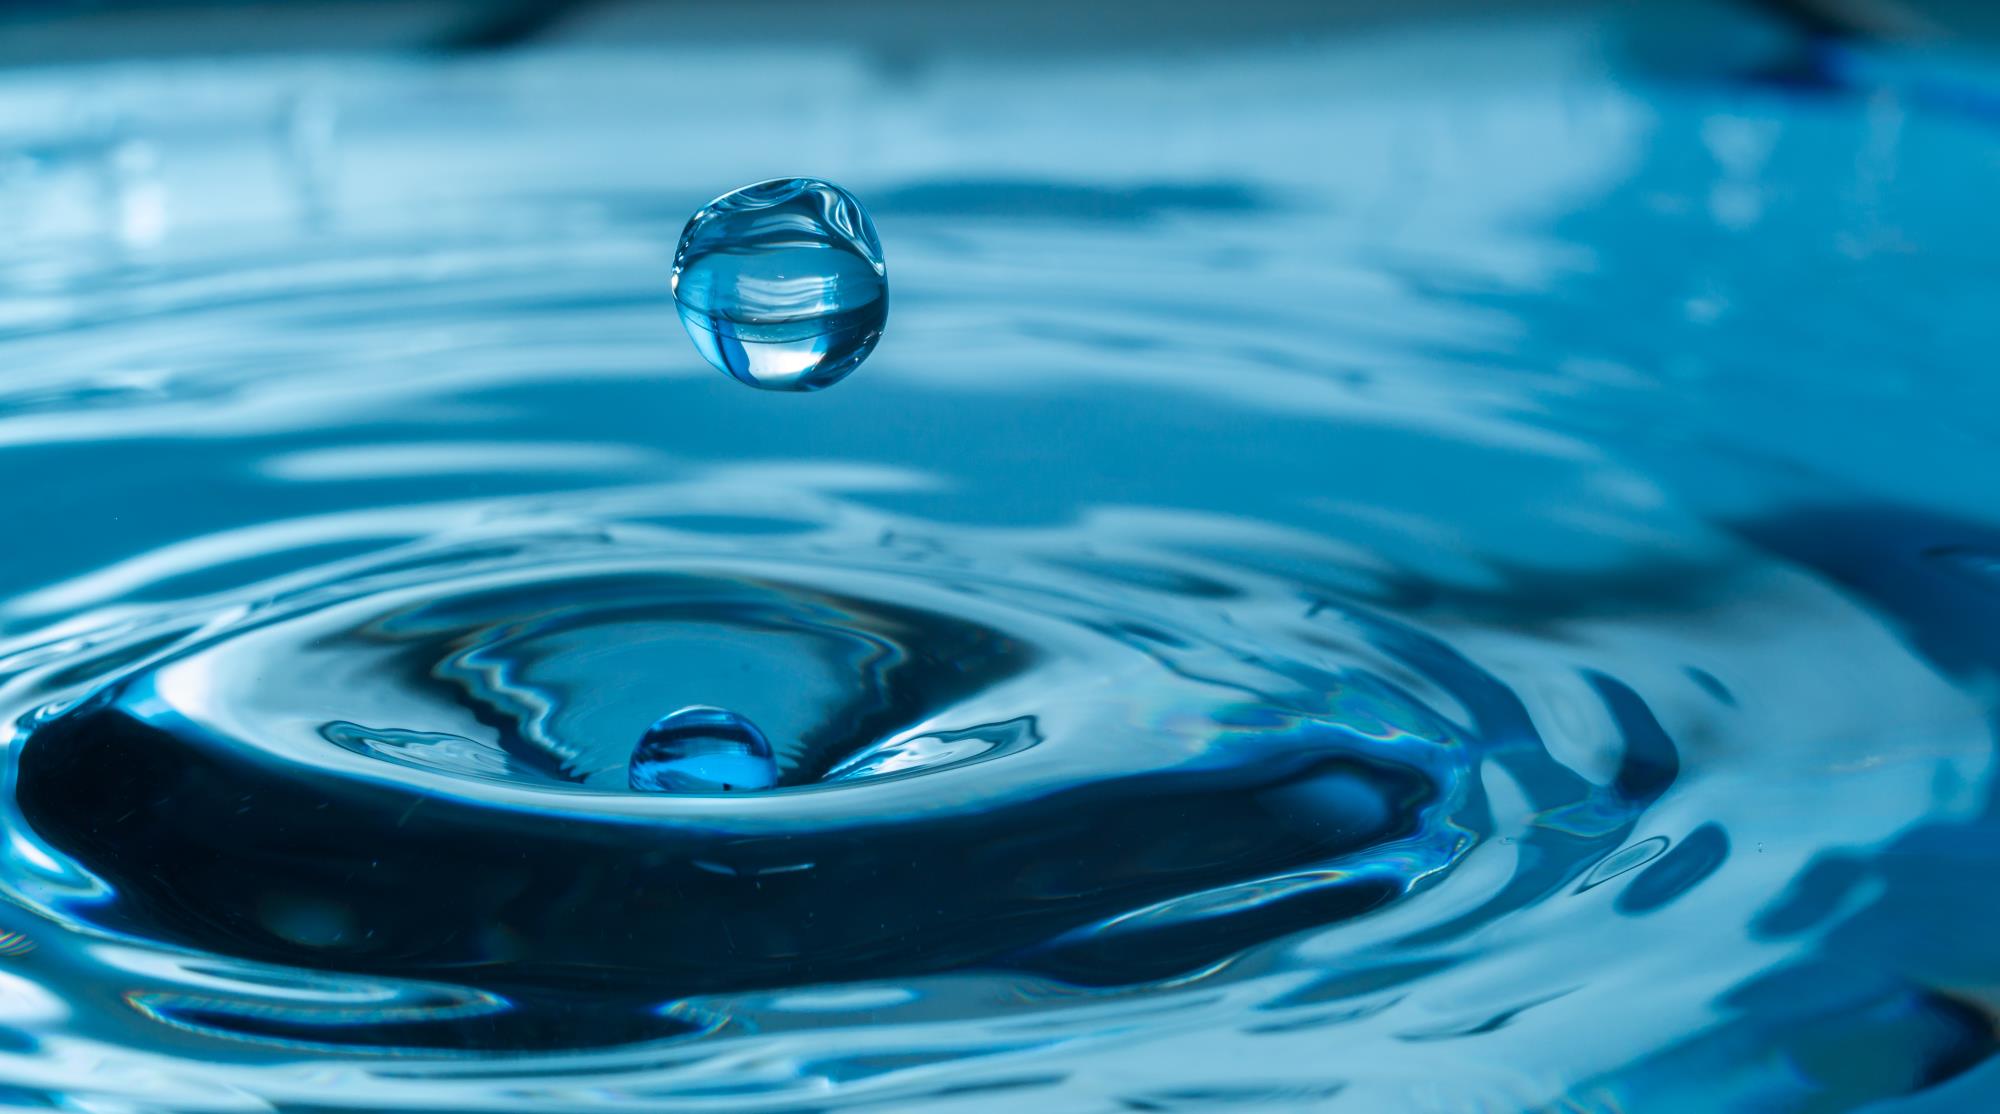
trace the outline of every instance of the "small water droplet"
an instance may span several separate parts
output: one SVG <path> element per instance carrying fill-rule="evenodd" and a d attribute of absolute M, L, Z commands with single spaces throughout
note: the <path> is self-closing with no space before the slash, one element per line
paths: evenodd
<path fill-rule="evenodd" d="M 712 365 L 751 387 L 811 392 L 831 385 L 851 373 L 874 349 L 888 316 L 886 270 L 874 225 L 858 201 L 844 189 L 818 178 L 774 179 L 732 191 L 697 211 L 685 227 L 674 260 L 673 290 L 679 314 L 697 349 Z"/>
<path fill-rule="evenodd" d="M 702 794 L 764 790 L 776 785 L 778 773 L 772 746 L 752 722 L 726 709 L 707 706 L 690 706 L 673 712 L 652 725 L 635 748 L 630 761 L 628 783 L 634 791 Z"/>

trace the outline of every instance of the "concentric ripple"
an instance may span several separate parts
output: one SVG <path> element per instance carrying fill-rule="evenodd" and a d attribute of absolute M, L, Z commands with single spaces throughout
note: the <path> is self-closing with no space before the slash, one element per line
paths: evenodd
<path fill-rule="evenodd" d="M 46 713 L 20 743 L 15 798 L 28 826 L 116 897 L 69 906 L 69 915 L 110 930 L 264 962 L 475 983 L 498 992 L 610 986 L 660 997 L 986 966 L 1038 968 L 1116 939 L 1118 981 L 1175 975 L 1225 957 L 1256 938 L 1378 907 L 1462 853 L 1476 741 L 1358 660 L 1343 667 L 1321 649 L 1286 658 L 1268 632 L 1253 657 L 1189 607 L 1185 627 L 1036 584 L 943 570 L 682 554 L 661 543 L 621 539 L 540 542 L 499 560 L 432 550 L 418 564 L 395 554 L 277 598 L 105 678 L 76 706 Z M 658 710 L 720 693 L 779 737 L 780 787 L 762 794 L 659 798 L 624 788 L 630 743 Z"/>

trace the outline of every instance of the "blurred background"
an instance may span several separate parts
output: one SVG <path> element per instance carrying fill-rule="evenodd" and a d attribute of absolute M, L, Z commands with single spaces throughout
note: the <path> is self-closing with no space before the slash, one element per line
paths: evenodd
<path fill-rule="evenodd" d="M 968 5 L 885 0 L 840 5 L 838 12 L 806 0 L 768 0 L 726 4 L 660 0 L 306 0 L 290 3 L 201 0 L 14 0 L 0 8 L 0 64 L 19 66 L 143 56 L 314 50 L 480 50 L 532 44 L 621 44 L 707 40 L 846 42 L 887 49 L 944 35 L 959 49 L 1079 46 L 1101 49 L 1183 37 L 1255 39 L 1285 37 L 1395 22 L 1426 22 L 1569 8 L 1644 10 L 1699 21 L 1704 4 L 1657 0 L 1405 0 L 1251 0 L 1206 4 L 1079 3 L 1044 0 Z M 1815 34 L 1918 41 L 1989 40 L 2000 33 L 2000 6 L 1976 0 L 1743 0 L 1745 5 Z"/>

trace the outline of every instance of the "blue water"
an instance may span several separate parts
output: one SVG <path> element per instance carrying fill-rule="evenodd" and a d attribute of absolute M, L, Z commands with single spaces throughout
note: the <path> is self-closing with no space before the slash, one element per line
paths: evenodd
<path fill-rule="evenodd" d="M 709 203 L 688 220 L 675 253 L 672 290 L 683 322 L 698 351 L 716 368 L 755 388 L 798 391 L 822 390 L 850 374 L 874 350 L 886 322 L 888 294 L 882 250 L 872 221 L 858 200 L 838 186 L 817 179 L 771 180 L 735 190 Z"/>
<path fill-rule="evenodd" d="M 634 790 L 686 793 L 706 793 L 766 790 L 777 785 L 778 771 L 772 746 L 755 724 L 726 709 L 695 705 L 672 712 L 650 727 L 634 749 L 628 765 L 628 787 Z"/>
<path fill-rule="evenodd" d="M 706 1111 L 1967 1112 L 1999 1106 L 1995 705 L 2000 696 L 2000 389 L 1992 375 L 2000 146 L 1985 59 L 1898 52 L 1816 73 L 1784 29 L 1692 4 L 1672 11 L 1060 51 L 980 42 L 875 56 L 837 39 L 753 50 L 560 48 L 481 58 L 300 58 L 17 72 L 0 86 L 0 636 L 0 744 L 7 752 L 0 878 L 0 1104 L 89 1110 Z M 859 375 L 803 397 L 743 389 L 687 343 L 669 286 L 686 217 L 730 185 L 795 167 L 865 198 L 896 271 L 897 317 Z M 633 785 L 654 758 L 698 783 Z M 770 780 L 756 789 L 704 762 L 719 755 Z"/>

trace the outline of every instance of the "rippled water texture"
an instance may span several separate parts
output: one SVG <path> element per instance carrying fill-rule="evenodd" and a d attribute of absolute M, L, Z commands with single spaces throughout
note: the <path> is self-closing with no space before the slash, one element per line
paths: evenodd
<path fill-rule="evenodd" d="M 1971 61 L 1930 85 L 1923 55 L 1802 78 L 1795 40 L 1691 5 L 1662 25 L 1631 17 L 1055 53 L 945 47 L 921 61 L 817 44 L 744 52 L 567 48 L 468 60 L 297 60 L 16 74 L 0 93 L 0 743 L 6 750 L 0 917 L 0 1102 L 91 1110 L 788 1111 L 1951 1112 L 1996 1104 L 1994 700 L 2000 678 L 2000 392 L 1992 376 L 2000 145 Z M 710 369 L 684 336 L 669 279 L 686 216 L 729 187 L 775 171 L 823 175 L 865 197 L 896 270 L 897 318 L 862 374 L 811 397 L 746 390 Z"/>

